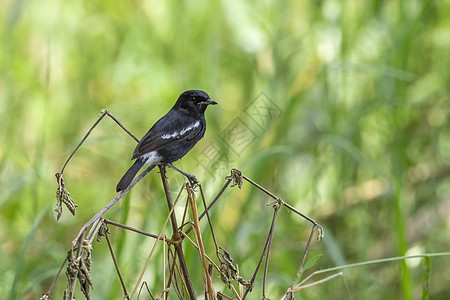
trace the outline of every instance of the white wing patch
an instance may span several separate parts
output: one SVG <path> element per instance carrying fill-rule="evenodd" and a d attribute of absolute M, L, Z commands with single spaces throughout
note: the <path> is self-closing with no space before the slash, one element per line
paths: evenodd
<path fill-rule="evenodd" d="M 200 122 L 198 121 L 195 122 L 195 123 L 183 129 L 179 132 L 176 131 L 170 134 L 166 134 L 162 135 L 161 139 L 167 139 L 176 138 L 182 136 L 189 131 L 200 126 Z"/>

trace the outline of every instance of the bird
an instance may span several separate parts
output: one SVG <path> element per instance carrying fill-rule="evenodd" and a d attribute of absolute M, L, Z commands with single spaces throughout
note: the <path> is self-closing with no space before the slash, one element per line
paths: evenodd
<path fill-rule="evenodd" d="M 212 100 L 207 93 L 201 90 L 187 90 L 180 95 L 171 109 L 152 126 L 139 142 L 134 151 L 131 159 L 135 161 L 122 177 L 116 187 L 116 192 L 120 192 L 126 189 L 139 171 L 146 165 L 150 165 L 149 168 L 153 168 L 158 165 L 167 165 L 187 177 L 191 183 L 196 181 L 195 176 L 189 174 L 175 167 L 172 163 L 180 159 L 190 151 L 205 134 L 206 128 L 205 110 L 210 105 L 215 105 L 218 103 Z"/>

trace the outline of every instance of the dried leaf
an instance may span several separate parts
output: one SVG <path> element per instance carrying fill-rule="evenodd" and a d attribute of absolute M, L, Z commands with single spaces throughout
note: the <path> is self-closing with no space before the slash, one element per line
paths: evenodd
<path fill-rule="evenodd" d="M 239 188 L 240 190 L 241 188 L 243 183 L 243 179 L 242 174 L 239 170 L 235 169 L 232 169 L 230 175 L 225 177 L 225 179 L 230 180 L 234 181 L 233 182 L 231 185 L 231 187 L 233 187 L 237 185 Z"/>
<path fill-rule="evenodd" d="M 315 225 L 315 230 L 317 233 L 316 243 L 320 242 L 323 239 L 324 235 L 324 230 L 322 226 L 318 224 Z"/>
<path fill-rule="evenodd" d="M 250 281 L 246 281 L 243 277 L 239 276 L 239 272 L 238 267 L 233 265 L 233 259 L 230 254 L 230 253 L 221 247 L 218 248 L 223 251 L 218 253 L 222 259 L 220 259 L 220 268 L 219 266 L 221 279 L 230 289 L 232 284 L 233 280 L 237 281 L 248 289 L 252 290 L 252 285 Z"/>
<path fill-rule="evenodd" d="M 96 242 L 100 242 L 102 237 L 105 236 L 105 235 L 110 233 L 110 230 L 108 226 L 104 223 L 103 223 L 98 232 L 96 240 L 98 241 Z"/>
<path fill-rule="evenodd" d="M 68 286 L 66 290 L 65 294 L 69 293 L 74 290 L 74 286 L 76 283 L 77 278 L 80 284 L 80 289 L 86 298 L 86 299 L 90 299 L 90 289 L 93 288 L 93 283 L 91 275 L 91 254 L 92 248 L 88 240 L 84 240 L 81 246 L 85 252 L 85 256 L 78 257 L 74 256 L 75 249 L 73 247 L 68 253 L 68 263 L 66 271 L 66 275 L 68 280 Z"/>
<path fill-rule="evenodd" d="M 75 215 L 76 211 L 76 207 L 78 206 L 71 197 L 65 185 L 64 180 L 62 176 L 61 177 L 59 172 L 55 174 L 57 180 L 58 186 L 56 193 L 57 204 L 55 210 L 57 214 L 57 220 L 59 220 L 62 214 L 62 204 L 63 202 L 72 214 L 73 215 Z"/>

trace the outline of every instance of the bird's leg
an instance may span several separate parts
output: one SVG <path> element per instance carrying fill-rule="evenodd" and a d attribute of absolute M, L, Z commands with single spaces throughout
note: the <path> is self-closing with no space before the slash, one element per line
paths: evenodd
<path fill-rule="evenodd" d="M 180 169 L 176 167 L 171 163 L 168 164 L 168 166 L 177 171 L 186 177 L 189 181 L 191 185 L 191 187 L 194 187 L 197 183 L 198 185 L 198 181 L 195 176 L 185 172 Z"/>

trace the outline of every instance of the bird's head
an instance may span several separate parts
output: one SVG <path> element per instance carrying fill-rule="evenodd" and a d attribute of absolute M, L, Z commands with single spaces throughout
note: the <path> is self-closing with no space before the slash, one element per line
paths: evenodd
<path fill-rule="evenodd" d="M 189 113 L 204 113 L 208 105 L 214 105 L 218 103 L 212 100 L 211 100 L 209 96 L 206 92 L 199 90 L 189 90 L 182 93 L 179 97 L 177 101 L 174 106 L 174 108 L 179 108 L 185 110 Z"/>

